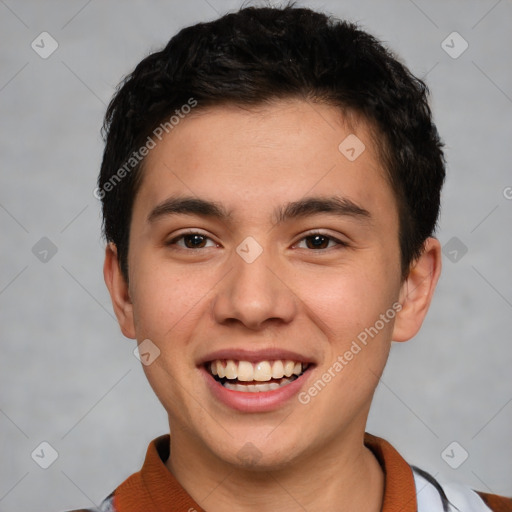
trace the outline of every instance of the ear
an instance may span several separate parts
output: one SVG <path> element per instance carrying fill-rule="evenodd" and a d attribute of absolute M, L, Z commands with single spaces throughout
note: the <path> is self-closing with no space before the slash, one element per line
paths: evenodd
<path fill-rule="evenodd" d="M 428 311 L 441 271 L 441 247 L 439 241 L 434 238 L 428 238 L 425 242 L 423 252 L 416 261 L 412 264 L 408 276 L 401 285 L 399 301 L 403 308 L 396 314 L 392 340 L 401 342 L 409 340 L 417 334 Z"/>
<path fill-rule="evenodd" d="M 109 243 L 106 248 L 105 253 L 105 258 L 103 270 L 104 278 L 106 285 L 109 291 L 113 307 L 115 313 L 122 332 L 125 336 L 132 339 L 136 338 L 134 325 L 133 312 L 133 307 L 129 293 L 129 287 L 121 271 L 118 259 L 117 247 L 113 243 Z"/>

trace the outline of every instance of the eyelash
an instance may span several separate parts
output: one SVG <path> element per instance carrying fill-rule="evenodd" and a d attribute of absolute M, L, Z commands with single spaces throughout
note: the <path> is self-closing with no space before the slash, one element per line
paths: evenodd
<path fill-rule="evenodd" d="M 320 236 L 329 239 L 329 243 L 331 241 L 336 243 L 338 247 L 348 247 L 349 244 L 330 235 L 328 235 L 319 231 L 314 231 L 309 233 L 308 233 L 300 239 L 298 243 L 299 243 L 309 238 L 312 238 L 316 236 Z M 176 244 L 180 240 L 188 236 L 197 235 L 213 241 L 210 237 L 200 232 L 194 231 L 190 231 L 188 232 L 182 233 L 178 236 L 172 239 L 166 243 L 167 246 L 171 246 Z M 334 247 L 327 248 L 319 249 L 309 249 L 315 252 L 320 252 L 328 250 Z M 197 250 L 197 249 L 184 247 L 179 248 L 190 251 Z M 203 247 L 199 247 L 198 249 L 205 249 Z"/>

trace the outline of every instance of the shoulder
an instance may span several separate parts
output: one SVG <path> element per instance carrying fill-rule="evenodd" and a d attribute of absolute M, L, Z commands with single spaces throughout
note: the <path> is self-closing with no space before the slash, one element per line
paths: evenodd
<path fill-rule="evenodd" d="M 455 483 L 439 481 L 435 479 L 427 473 L 413 466 L 413 471 L 416 487 L 418 506 L 418 512 L 430 512 L 436 510 L 447 512 L 512 512 L 512 498 L 505 497 L 476 491 L 467 486 Z"/>

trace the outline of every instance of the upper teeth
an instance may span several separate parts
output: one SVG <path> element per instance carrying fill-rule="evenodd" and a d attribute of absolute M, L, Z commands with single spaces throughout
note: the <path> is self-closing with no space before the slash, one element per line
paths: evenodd
<path fill-rule="evenodd" d="M 272 379 L 280 379 L 284 377 L 289 377 L 294 374 L 299 376 L 308 365 L 290 360 L 261 361 L 256 363 L 252 363 L 248 361 L 222 360 L 215 360 L 210 363 L 210 370 L 213 375 L 217 375 L 221 378 L 234 379 L 247 382 L 252 381 L 268 381 Z"/>

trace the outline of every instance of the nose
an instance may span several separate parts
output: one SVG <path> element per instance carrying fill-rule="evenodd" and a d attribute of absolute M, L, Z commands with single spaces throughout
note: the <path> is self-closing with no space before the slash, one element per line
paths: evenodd
<path fill-rule="evenodd" d="M 256 260 L 249 263 L 235 252 L 230 260 L 233 266 L 226 276 L 219 284 L 213 303 L 213 314 L 217 323 L 227 325 L 240 324 L 251 330 L 260 330 L 271 324 L 286 324 L 291 322 L 297 310 L 297 299 L 286 280 L 286 276 L 283 267 L 276 264 L 269 251 L 264 251 Z"/>

